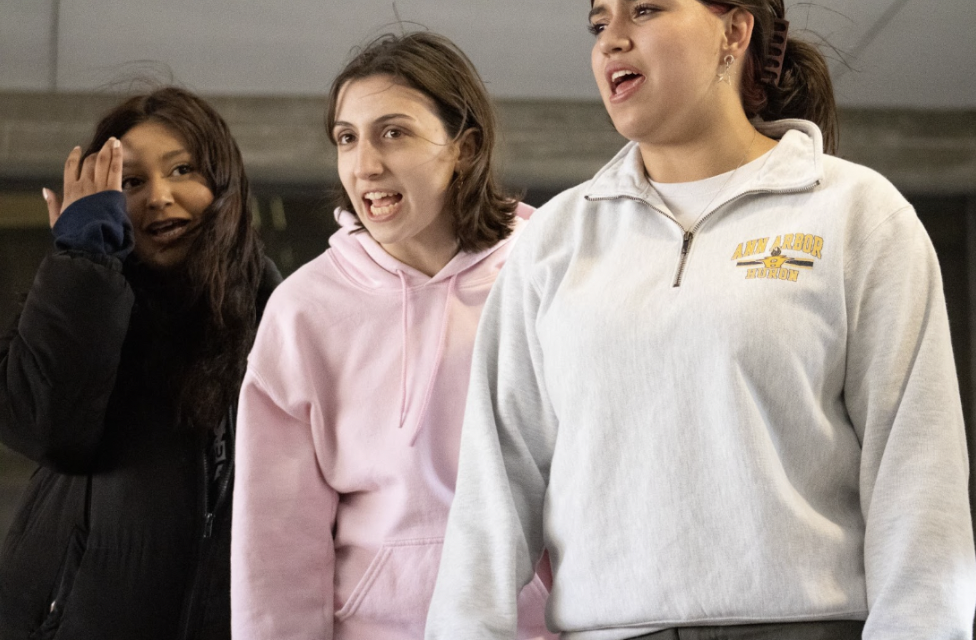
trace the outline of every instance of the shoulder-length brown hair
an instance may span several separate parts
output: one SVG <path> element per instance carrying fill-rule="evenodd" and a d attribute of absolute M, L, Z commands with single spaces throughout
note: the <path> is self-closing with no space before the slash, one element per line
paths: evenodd
<path fill-rule="evenodd" d="M 333 131 L 336 120 L 339 94 L 348 82 L 378 75 L 387 75 L 428 96 L 436 106 L 438 115 L 448 135 L 456 141 L 466 131 L 472 130 L 475 149 L 471 162 L 466 165 L 462 173 L 457 173 L 449 186 L 447 205 L 452 213 L 455 233 L 461 250 L 473 252 L 492 246 L 511 234 L 517 198 L 502 191 L 494 175 L 492 162 L 496 133 L 496 116 L 485 86 L 471 61 L 454 43 L 442 36 L 429 32 L 414 32 L 402 35 L 388 34 L 378 37 L 356 53 L 334 80 L 330 89 L 326 119 L 327 134 L 335 145 Z M 340 189 L 339 205 L 355 214 L 355 209 L 344 189 Z"/>
<path fill-rule="evenodd" d="M 740 91 L 744 109 L 749 118 L 758 117 L 764 120 L 787 118 L 802 118 L 814 122 L 822 130 L 825 150 L 835 154 L 839 138 L 839 134 L 833 85 L 825 58 L 815 46 L 789 35 L 778 84 L 767 83 L 764 71 L 770 59 L 773 40 L 778 37 L 774 29 L 775 21 L 785 19 L 784 0 L 698 0 L 706 5 L 729 9 L 736 7 L 746 10 L 754 17 L 753 34 L 744 64 Z"/>
<path fill-rule="evenodd" d="M 257 292 L 263 269 L 263 249 L 252 224 L 249 210 L 250 190 L 239 149 L 225 121 L 207 102 L 189 91 L 175 87 L 164 87 L 126 100 L 100 119 L 85 155 L 96 153 L 110 136 L 120 138 L 135 126 L 149 121 L 163 124 L 182 139 L 215 198 L 204 213 L 199 232 L 193 240 L 182 270 L 182 283 L 187 290 L 179 292 L 184 306 L 192 315 L 192 332 L 186 338 L 186 348 L 175 373 L 179 420 L 203 428 L 214 427 L 237 397 L 256 328 Z"/>

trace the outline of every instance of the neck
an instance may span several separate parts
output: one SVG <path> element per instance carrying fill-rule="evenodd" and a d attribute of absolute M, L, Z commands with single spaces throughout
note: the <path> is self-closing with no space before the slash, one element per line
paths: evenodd
<path fill-rule="evenodd" d="M 715 119 L 684 136 L 673 138 L 666 141 L 638 141 L 646 173 L 653 180 L 666 183 L 689 182 L 701 180 L 731 171 L 763 155 L 775 146 L 777 142 L 759 133 L 740 110 L 729 117 Z"/>
<path fill-rule="evenodd" d="M 406 242 L 390 244 L 381 244 L 384 250 L 399 261 L 431 277 L 435 275 L 445 267 L 458 252 L 458 242 L 452 235 L 433 242 L 428 238 L 421 242 Z"/>
<path fill-rule="evenodd" d="M 436 254 L 436 255 L 429 252 L 419 253 L 412 253 L 408 251 L 392 251 L 388 248 L 384 247 L 392 256 L 407 265 L 423 273 L 428 276 L 432 277 L 442 270 L 458 252 L 456 244 L 451 250 Z"/>

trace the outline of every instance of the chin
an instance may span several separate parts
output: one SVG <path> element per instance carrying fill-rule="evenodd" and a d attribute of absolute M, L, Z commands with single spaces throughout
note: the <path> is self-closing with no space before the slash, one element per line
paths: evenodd
<path fill-rule="evenodd" d="M 137 257 L 141 263 L 153 271 L 164 273 L 169 273 L 177 271 L 185 264 L 185 251 L 178 254 L 157 254 L 145 255 L 137 253 Z"/>
<path fill-rule="evenodd" d="M 619 134 L 628 140 L 640 143 L 645 142 L 663 142 L 666 138 L 662 138 L 665 134 L 665 129 L 660 126 L 655 126 L 655 123 L 649 122 L 647 117 L 631 117 L 612 120 L 614 127 Z"/>
<path fill-rule="evenodd" d="M 616 105 L 609 105 L 607 108 L 607 113 L 614 128 L 619 134 L 630 140 L 636 139 L 631 135 L 636 133 L 641 129 L 646 127 L 646 114 L 639 113 L 635 114 L 633 109 L 629 109 L 621 108 Z"/>

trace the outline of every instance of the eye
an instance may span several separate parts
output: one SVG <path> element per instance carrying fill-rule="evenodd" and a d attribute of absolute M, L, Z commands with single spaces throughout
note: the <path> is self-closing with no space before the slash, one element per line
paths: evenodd
<path fill-rule="evenodd" d="M 131 176 L 127 176 L 122 178 L 122 191 L 130 191 L 140 186 L 144 183 L 140 178 Z"/>
<path fill-rule="evenodd" d="M 183 163 L 178 165 L 173 169 L 172 174 L 179 176 L 186 175 L 194 172 L 195 170 L 193 166 L 187 163 Z"/>
<path fill-rule="evenodd" d="M 336 144 L 340 146 L 349 144 L 355 141 L 355 137 L 352 133 L 348 132 L 340 132 L 335 135 Z"/>
<path fill-rule="evenodd" d="M 383 133 L 383 137 L 389 139 L 396 139 L 400 138 L 404 135 L 403 131 L 397 128 L 388 128 Z"/>
<path fill-rule="evenodd" d="M 642 17 L 650 15 L 658 10 L 654 7 L 648 4 L 638 4 L 634 6 L 633 11 L 634 17 Z"/>
<path fill-rule="evenodd" d="M 594 36 L 599 36 L 606 27 L 606 24 L 602 23 L 590 23 L 587 27 L 587 31 Z"/>

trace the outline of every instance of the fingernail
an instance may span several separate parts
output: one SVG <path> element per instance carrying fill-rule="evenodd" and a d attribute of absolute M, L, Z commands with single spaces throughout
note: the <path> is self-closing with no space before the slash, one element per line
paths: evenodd
<path fill-rule="evenodd" d="M 46 202 L 47 201 L 48 201 L 50 197 L 50 195 L 47 189 L 46 188 L 42 188 L 42 196 Z"/>
<path fill-rule="evenodd" d="M 118 139 L 113 137 L 112 140 L 111 148 L 115 149 L 120 147 L 121 143 Z"/>

